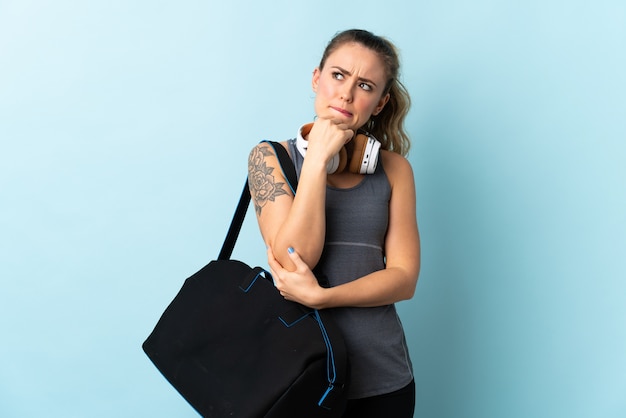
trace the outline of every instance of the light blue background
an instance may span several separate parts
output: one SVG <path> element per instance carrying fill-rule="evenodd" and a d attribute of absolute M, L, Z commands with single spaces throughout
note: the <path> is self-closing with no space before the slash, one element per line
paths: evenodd
<path fill-rule="evenodd" d="M 405 81 L 414 101 L 407 125 L 414 142 L 409 159 L 414 166 L 423 252 L 423 267 L 415 299 L 399 304 L 414 360 L 417 388 L 416 418 L 626 418 L 626 163 L 626 6 L 619 0 L 579 1 L 358 1 L 276 2 L 0 0 L 0 417 L 192 417 L 197 415 L 158 373 L 141 350 L 141 344 L 185 278 L 216 256 L 246 174 L 247 151 L 259 140 L 291 138 L 299 125 L 313 118 L 310 76 L 328 39 L 338 30 L 359 26 L 390 37 L 401 48 Z M 264 265 L 264 248 L 250 215 L 233 256 Z"/>

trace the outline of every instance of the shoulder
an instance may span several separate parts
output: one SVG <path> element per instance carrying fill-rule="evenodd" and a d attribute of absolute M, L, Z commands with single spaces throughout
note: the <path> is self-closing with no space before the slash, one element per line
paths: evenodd
<path fill-rule="evenodd" d="M 408 182 L 412 185 L 414 181 L 413 172 L 410 162 L 403 156 L 397 153 L 386 150 L 381 150 L 380 156 L 382 159 L 384 169 L 392 186 L 396 185 L 399 183 L 404 183 Z"/>
<path fill-rule="evenodd" d="M 254 162 L 255 160 L 262 159 L 269 156 L 276 156 L 275 152 L 272 146 L 267 142 L 260 142 L 254 146 L 251 150 L 249 154 L 249 162 Z"/>
<path fill-rule="evenodd" d="M 249 154 L 249 164 L 257 164 L 265 160 L 269 157 L 277 158 L 276 153 L 274 146 L 283 146 L 289 153 L 288 141 L 278 142 L 271 143 L 267 141 L 263 141 L 255 145 L 251 150 Z"/>

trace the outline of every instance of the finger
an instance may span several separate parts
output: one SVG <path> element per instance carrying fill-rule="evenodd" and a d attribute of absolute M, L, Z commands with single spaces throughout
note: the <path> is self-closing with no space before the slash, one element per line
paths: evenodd
<path fill-rule="evenodd" d="M 343 122 L 339 121 L 338 120 L 335 124 L 337 128 L 345 133 L 349 133 L 352 132 L 349 125 Z"/>
<path fill-rule="evenodd" d="M 304 267 L 307 267 L 306 263 L 302 260 L 300 256 L 295 250 L 293 247 L 288 247 L 288 254 L 290 258 L 291 258 L 295 265 L 297 270 Z"/>

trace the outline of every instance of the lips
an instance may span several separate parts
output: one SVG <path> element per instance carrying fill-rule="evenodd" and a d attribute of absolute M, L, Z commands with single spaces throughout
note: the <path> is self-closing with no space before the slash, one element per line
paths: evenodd
<path fill-rule="evenodd" d="M 352 117 L 353 115 L 352 113 L 344 109 L 336 107 L 331 106 L 332 109 L 340 113 L 344 116 L 348 117 Z"/>

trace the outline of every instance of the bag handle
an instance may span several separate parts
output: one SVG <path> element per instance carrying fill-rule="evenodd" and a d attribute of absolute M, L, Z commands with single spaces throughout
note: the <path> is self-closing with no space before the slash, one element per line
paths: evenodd
<path fill-rule="evenodd" d="M 233 250 L 245 218 L 251 197 L 247 177 L 242 192 L 227 234 L 217 259 L 220 260 L 226 260 L 230 259 Z M 295 196 L 298 182 L 295 167 L 286 150 L 280 143 L 272 141 L 262 141 L 271 145 L 277 155 L 283 174 L 287 180 Z"/>

